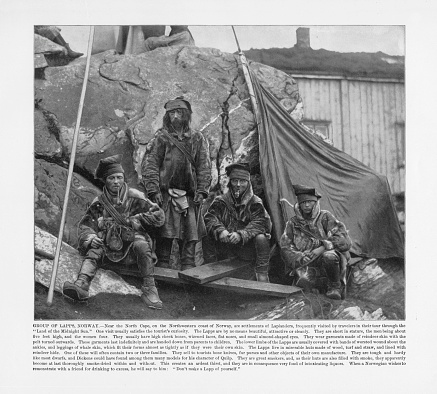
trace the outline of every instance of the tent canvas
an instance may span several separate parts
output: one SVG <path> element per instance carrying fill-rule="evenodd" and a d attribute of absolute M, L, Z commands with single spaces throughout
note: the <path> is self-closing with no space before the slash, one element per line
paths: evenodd
<path fill-rule="evenodd" d="M 293 193 L 292 184 L 302 184 L 315 187 L 322 196 L 320 203 L 322 208 L 330 211 L 345 224 L 353 241 L 351 252 L 359 256 L 381 258 L 404 258 L 404 242 L 401 229 L 392 200 L 389 185 L 386 177 L 377 173 L 354 158 L 310 134 L 292 118 L 275 97 L 260 84 L 252 72 L 251 76 L 258 105 L 259 152 L 261 171 L 266 199 L 274 228 L 274 234 L 278 241 L 284 230 L 286 221 L 292 216 L 292 208 L 279 199 L 285 198 L 292 203 L 297 203 Z"/>

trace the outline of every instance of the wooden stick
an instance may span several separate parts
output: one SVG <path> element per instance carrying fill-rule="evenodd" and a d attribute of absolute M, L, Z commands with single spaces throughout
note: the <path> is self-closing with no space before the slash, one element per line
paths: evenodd
<path fill-rule="evenodd" d="M 52 305 L 56 278 L 59 262 L 60 250 L 62 245 L 62 241 L 65 222 L 68 204 L 68 201 L 71 183 L 74 165 L 78 138 L 83 106 L 89 74 L 91 53 L 94 35 L 94 26 L 90 26 L 87 55 L 87 59 L 83 84 L 80 100 L 76 124 L 73 138 L 71 155 L 70 159 L 67 182 L 63 206 L 60 228 L 58 237 L 53 265 L 50 285 L 48 294 L 47 303 L 48 307 Z"/>
<path fill-rule="evenodd" d="M 249 70 L 249 66 L 246 58 L 244 53 L 241 49 L 238 40 L 235 30 L 233 26 L 231 26 L 234 33 L 235 38 L 237 45 L 240 59 L 242 66 L 245 81 L 247 85 L 252 106 L 256 125 L 258 126 L 259 122 L 259 115 L 258 106 L 251 79 Z"/>

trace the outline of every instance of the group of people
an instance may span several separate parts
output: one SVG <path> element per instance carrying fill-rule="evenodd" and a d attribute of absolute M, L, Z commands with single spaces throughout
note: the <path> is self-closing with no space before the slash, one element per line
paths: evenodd
<path fill-rule="evenodd" d="M 140 25 L 136 26 L 111 26 L 114 30 L 117 29 L 118 33 L 114 43 L 111 37 L 115 34 L 110 34 L 109 26 L 97 26 L 97 38 L 93 48 L 93 54 L 97 53 L 110 49 L 114 49 L 121 54 L 136 54 L 151 51 L 160 47 L 164 47 L 180 45 L 187 46 L 195 46 L 195 41 L 187 25 L 171 25 L 169 35 L 165 35 L 166 25 Z M 83 56 L 83 53 L 72 50 L 70 46 L 62 36 L 60 27 L 49 25 L 34 25 L 34 34 L 44 37 L 61 46 L 63 51 L 64 56 L 74 59 Z"/>
<path fill-rule="evenodd" d="M 99 267 L 110 269 L 121 274 L 137 271 L 142 278 L 142 299 L 148 307 L 161 310 L 162 306 L 154 280 L 154 265 L 168 268 L 174 240 L 178 242 L 182 271 L 195 267 L 195 249 L 198 242 L 203 241 L 204 256 L 212 262 L 230 257 L 255 261 L 254 273 L 257 281 L 269 282 L 269 263 L 271 247 L 271 219 L 260 198 L 253 193 L 250 178 L 250 169 L 248 163 L 235 163 L 228 166 L 225 171 L 229 179 L 227 192 L 216 197 L 203 215 L 202 204 L 208 196 L 212 178 L 209 146 L 203 134 L 190 128 L 192 112 L 191 104 L 181 96 L 164 104 L 165 112 L 162 125 L 148 145 L 142 165 L 142 178 L 145 194 L 126 185 L 120 154 L 100 160 L 95 176 L 105 183 L 102 194 L 93 201 L 79 224 L 79 250 L 84 257 L 77 279 L 73 282 L 64 282 L 63 293 L 74 300 L 83 301 L 89 298 L 89 286 Z M 344 225 L 329 212 L 320 209 L 319 201 L 321 197 L 314 188 L 299 185 L 295 185 L 294 190 L 297 197 L 294 216 L 287 222 L 285 230 L 279 242 L 287 274 L 295 276 L 299 285 L 308 289 L 317 285 L 317 279 L 327 278 L 326 295 L 333 299 L 342 299 L 342 281 L 351 241 Z"/>

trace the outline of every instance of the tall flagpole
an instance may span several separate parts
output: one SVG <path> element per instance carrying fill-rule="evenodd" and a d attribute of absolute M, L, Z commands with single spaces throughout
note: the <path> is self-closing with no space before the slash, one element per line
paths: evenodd
<path fill-rule="evenodd" d="M 244 75 L 245 80 L 248 87 L 249 94 L 251 101 L 252 106 L 256 124 L 258 127 L 259 121 L 259 117 L 258 106 L 251 79 L 250 77 L 249 68 L 246 57 L 240 47 L 237 36 L 235 31 L 234 26 L 231 26 L 234 34 L 238 49 Z"/>
<path fill-rule="evenodd" d="M 83 107 L 89 74 L 91 54 L 94 35 L 94 26 L 90 26 L 87 55 L 87 59 L 83 84 L 75 128 L 72 145 L 71 155 L 69 165 L 67 182 L 63 205 L 61 221 L 52 270 L 51 280 L 48 295 L 47 302 L 48 306 L 52 306 L 55 285 L 58 267 L 64 229 L 71 183 L 75 159 L 78 138 Z"/>

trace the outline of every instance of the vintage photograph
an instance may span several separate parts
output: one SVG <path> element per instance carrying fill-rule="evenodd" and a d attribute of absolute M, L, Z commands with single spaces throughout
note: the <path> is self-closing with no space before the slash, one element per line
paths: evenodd
<path fill-rule="evenodd" d="M 34 275 L 35 283 L 34 320 L 405 320 L 405 174 L 406 168 L 405 143 L 405 26 L 399 25 L 287 25 L 58 25 L 34 25 Z"/>

